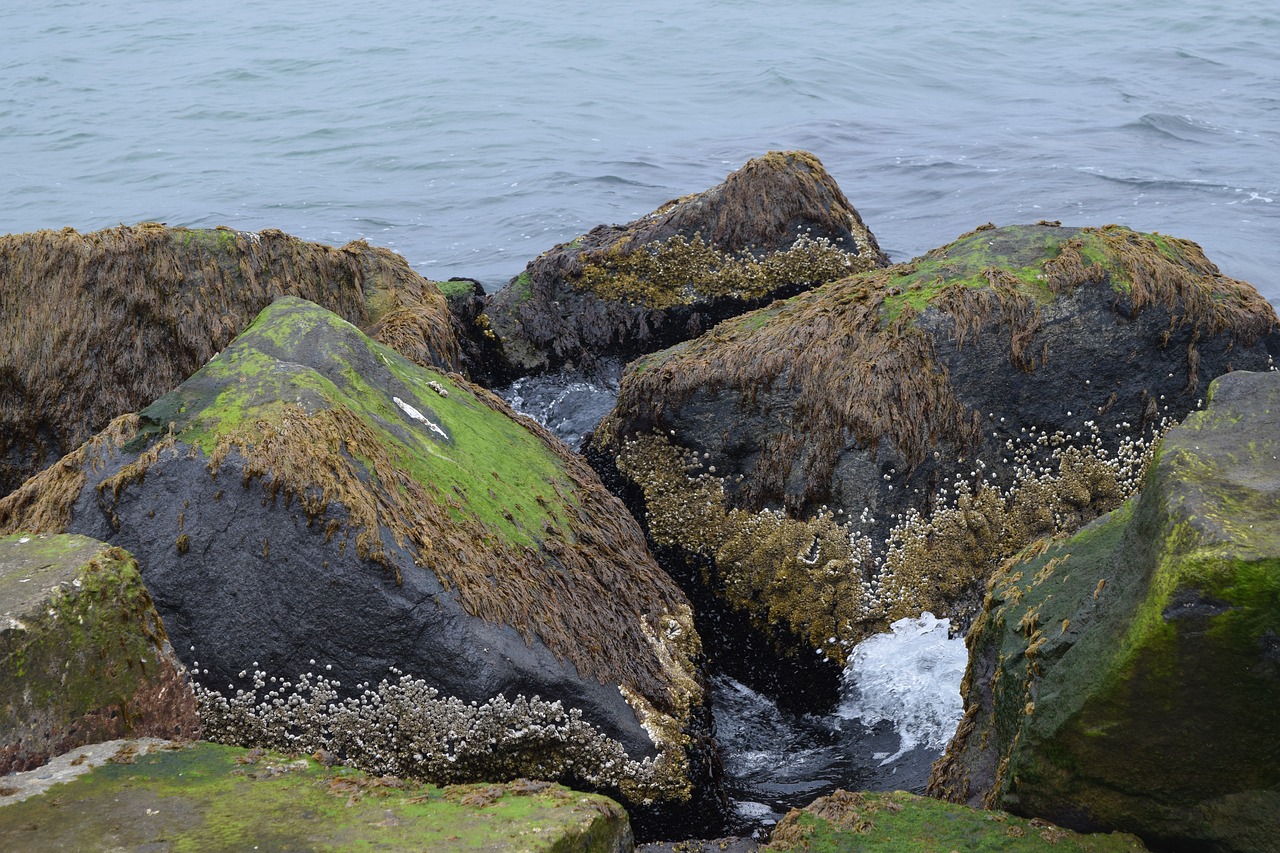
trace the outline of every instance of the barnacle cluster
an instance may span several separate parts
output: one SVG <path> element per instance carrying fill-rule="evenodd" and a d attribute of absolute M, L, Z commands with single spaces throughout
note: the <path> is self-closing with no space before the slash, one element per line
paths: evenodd
<path fill-rule="evenodd" d="M 604 299 L 637 302 L 655 309 L 723 297 L 750 299 L 765 296 L 781 287 L 796 284 L 819 284 L 877 267 L 876 253 L 864 250 L 856 252 L 845 251 L 826 237 L 815 238 L 803 232 L 789 248 L 757 257 L 749 252 L 739 253 L 723 252 L 696 233 L 690 238 L 680 235 L 630 250 L 626 238 L 604 250 L 584 256 L 578 285 Z"/>
<path fill-rule="evenodd" d="M 239 674 L 251 687 L 228 685 L 225 693 L 200 684 L 195 687 L 206 740 L 299 753 L 324 753 L 364 771 L 444 784 L 534 778 L 621 792 L 632 803 L 688 798 L 691 792 L 685 750 L 664 743 L 656 757 L 632 760 L 622 745 L 583 720 L 581 710 L 535 697 L 497 695 L 482 704 L 444 695 L 425 681 L 392 669 L 395 680 L 358 684 L 354 695 L 343 695 L 341 682 L 308 672 L 293 682 L 277 679 L 256 668 Z"/>
<path fill-rule="evenodd" d="M 974 459 L 941 486 L 927 515 L 914 509 L 893 517 L 888 537 L 877 540 L 867 531 L 877 524 L 870 507 L 855 515 L 841 507 L 823 507 L 810 518 L 796 518 L 779 509 L 748 510 L 731 506 L 727 479 L 717 476 L 705 459 L 655 434 L 624 441 L 616 458 L 620 471 L 643 489 L 649 532 L 655 542 L 707 558 L 715 577 L 706 578 L 734 606 L 744 609 L 763 630 L 779 623 L 812 643 L 812 647 L 839 664 L 853 644 L 897 619 L 927 611 L 965 618 L 976 597 L 971 596 L 1003 561 L 1040 540 L 1073 532 L 1089 520 L 1117 507 L 1138 489 L 1167 421 L 1152 433 L 1130 435 L 1108 450 L 1095 421 L 1072 435 L 1029 428 L 1016 440 L 1007 440 L 999 460 Z"/>

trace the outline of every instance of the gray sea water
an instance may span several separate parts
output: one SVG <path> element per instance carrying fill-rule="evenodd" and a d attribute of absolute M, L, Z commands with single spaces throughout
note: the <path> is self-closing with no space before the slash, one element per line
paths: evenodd
<path fill-rule="evenodd" d="M 428 277 L 472 276 L 496 288 L 542 251 L 599 223 L 628 221 L 674 196 L 709 187 L 751 157 L 775 148 L 804 148 L 818 154 L 894 259 L 905 260 L 976 226 L 1055 219 L 1074 225 L 1122 224 L 1197 240 L 1225 273 L 1249 281 L 1280 302 L 1280 15 L 1272 4 L 1214 0 L 1142 3 L 1029 0 L 797 0 L 788 4 L 750 0 L 628 4 L 441 0 L 422 4 L 277 0 L 271 2 L 0 2 L 0 233 L 70 226 L 86 230 L 149 219 L 190 226 L 272 227 L 334 244 L 360 237 L 397 250 Z"/>

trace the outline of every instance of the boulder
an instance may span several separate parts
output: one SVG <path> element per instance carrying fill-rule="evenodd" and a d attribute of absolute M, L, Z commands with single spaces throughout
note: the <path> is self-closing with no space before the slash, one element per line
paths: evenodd
<path fill-rule="evenodd" d="M 109 761 L 56 789 L 6 805 L 0 796 L 0 848 L 8 851 L 225 850 L 341 850 L 427 851 L 521 850 L 533 853 L 572 850 L 587 853 L 629 853 L 633 846 L 626 812 L 607 797 L 576 792 L 558 785 L 521 779 L 508 782 L 438 787 L 326 765 L 312 758 L 205 743 L 151 751 L 125 742 Z"/>
<path fill-rule="evenodd" d="M 313 303 L 286 297 L 273 302 L 240 337 L 187 381 L 136 415 L 126 416 L 0 502 L 0 528 L 86 531 L 134 551 L 179 653 L 192 668 L 219 735 L 240 741 L 346 745 L 380 772 L 443 774 L 451 782 L 529 775 L 584 780 L 639 802 L 687 802 L 712 748 L 701 732 L 705 693 L 694 660 L 700 646 L 686 599 L 649 556 L 639 527 L 584 463 L 535 424 L 518 421 L 500 399 L 458 377 L 419 367 Z M 414 708 L 371 707 L 366 718 L 352 719 L 338 695 L 353 702 L 408 701 Z M 455 730 L 426 731 L 436 719 L 454 721 Z M 283 693 L 299 704 L 272 704 Z"/>
<path fill-rule="evenodd" d="M 991 580 L 984 608 L 968 639 L 971 657 L 964 683 L 966 716 L 931 781 L 931 792 L 951 799 L 1007 809 L 1083 829 L 1118 829 L 1137 834 L 1155 848 L 1274 852 L 1280 815 L 1280 484 L 1280 373 L 1230 373 L 1211 385 L 1209 406 L 1165 435 L 1140 495 L 1067 540 L 1035 548 L 1004 566 Z"/>
<path fill-rule="evenodd" d="M 167 640 L 165 628 L 142 581 L 135 559 L 122 549 L 81 536 L 22 533 L 0 537 L 0 774 L 27 770 L 80 745 L 124 736 L 197 737 L 200 730 L 195 697 Z"/>
<path fill-rule="evenodd" d="M 491 372 L 491 381 L 567 367 L 590 372 L 602 360 L 618 362 L 695 336 L 724 318 L 850 273 L 888 264 L 875 239 L 817 158 L 805 152 L 773 152 L 751 161 L 710 190 L 669 201 L 649 215 L 622 226 L 598 226 L 586 234 L 544 252 L 502 290 L 492 295 L 474 327 L 473 338 L 497 340 L 502 354 Z"/>
<path fill-rule="evenodd" d="M 1070 531 L 1117 505 L 1136 487 L 1155 434 L 1200 405 L 1209 379 L 1234 369 L 1267 369 L 1280 343 L 1276 314 L 1251 285 L 1223 277 L 1192 242 L 1121 228 L 1069 228 L 1043 222 L 1032 226 L 984 227 L 909 263 L 855 275 L 724 322 L 699 338 L 638 359 L 627 367 L 616 407 L 595 432 L 587 455 L 640 516 L 663 566 L 682 579 L 703 613 L 719 605 L 726 630 L 703 630 L 704 639 L 732 635 L 716 656 L 740 656 L 751 628 L 766 635 L 784 658 L 780 675 L 834 688 L 834 674 L 852 643 L 897 619 L 927 611 L 964 622 L 980 605 L 982 584 L 998 562 L 1041 536 Z M 799 696 L 797 684 L 763 684 L 762 653 L 752 649 L 735 676 L 775 693 Z"/>
<path fill-rule="evenodd" d="M 900 791 L 889 793 L 861 793 L 838 790 L 803 809 L 794 809 L 779 823 L 763 851 L 847 851 L 852 850 L 921 851 L 967 850 L 1006 853 L 1138 853 L 1147 849 L 1136 837 L 1119 833 L 1082 835 L 1038 819 L 1026 820 L 1001 812 L 984 811 L 946 803 Z"/>
<path fill-rule="evenodd" d="M 0 349 L 0 496 L 80 444 L 120 414 L 136 411 L 178 385 L 226 345 L 277 295 L 307 298 L 334 311 L 421 364 L 458 369 L 458 344 L 451 332 L 445 300 L 434 284 L 415 273 L 400 255 L 356 241 L 339 249 L 303 241 L 275 230 L 252 232 L 174 228 L 147 223 L 82 234 L 70 229 L 0 236 L 0 338 L 8 343 Z"/>

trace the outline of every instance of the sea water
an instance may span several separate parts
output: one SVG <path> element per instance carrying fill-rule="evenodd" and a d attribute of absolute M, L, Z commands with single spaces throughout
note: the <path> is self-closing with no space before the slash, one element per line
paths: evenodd
<path fill-rule="evenodd" d="M 276 228 L 330 244 L 360 238 L 397 250 L 429 277 L 470 276 L 495 289 L 545 249 L 601 223 L 627 222 L 673 197 L 710 187 L 749 158 L 771 149 L 802 148 L 818 154 L 894 260 L 905 260 L 979 225 L 1059 220 L 1071 225 L 1124 224 L 1196 240 L 1225 273 L 1251 281 L 1272 300 L 1280 299 L 1280 17 L 1270 5 L 1200 0 L 1173 3 L 923 0 L 893 4 L 854 0 L 720 0 L 631 4 L 438 0 L 428 4 L 279 0 L 269 3 L 126 0 L 103 2 L 6 3 L 0 78 L 0 233 L 70 226 L 84 230 L 148 220 L 199 227 Z"/>

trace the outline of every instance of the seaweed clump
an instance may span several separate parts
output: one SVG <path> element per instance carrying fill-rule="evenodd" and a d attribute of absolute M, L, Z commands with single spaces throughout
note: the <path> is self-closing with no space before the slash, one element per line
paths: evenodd
<path fill-rule="evenodd" d="M 45 465 L 82 443 L 116 416 L 138 410 L 178 385 L 219 351 L 277 296 L 292 295 L 321 304 L 422 364 L 454 369 L 459 355 L 445 300 L 434 284 L 415 273 L 399 255 L 357 241 L 338 249 L 304 241 L 275 230 L 242 232 L 223 227 L 210 230 L 171 228 L 153 222 L 82 234 L 71 229 L 0 236 L 0 317 L 4 317 L 0 361 L 0 494 L 6 494 Z"/>

